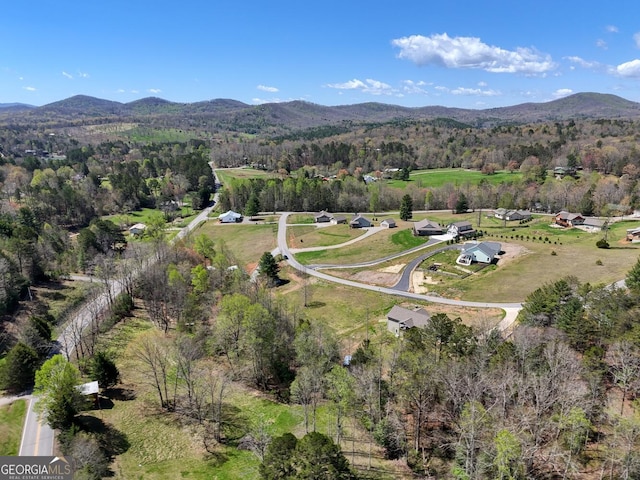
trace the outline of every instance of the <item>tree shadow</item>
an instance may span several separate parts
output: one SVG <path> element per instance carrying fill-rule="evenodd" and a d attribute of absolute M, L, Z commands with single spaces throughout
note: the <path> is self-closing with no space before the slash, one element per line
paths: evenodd
<path fill-rule="evenodd" d="M 130 401 L 136 399 L 136 394 L 134 390 L 127 388 L 120 387 L 116 388 L 110 388 L 103 391 L 104 395 L 109 398 L 114 400 L 121 401 Z"/>
<path fill-rule="evenodd" d="M 111 425 L 105 423 L 103 420 L 91 415 L 80 415 L 76 417 L 75 422 L 83 431 L 94 434 L 102 450 L 111 458 L 126 452 L 130 448 L 130 444 L 126 435 L 115 428 Z"/>
<path fill-rule="evenodd" d="M 307 308 L 320 308 L 326 306 L 326 303 L 321 301 L 310 301 L 312 302 L 308 302 L 306 305 Z"/>

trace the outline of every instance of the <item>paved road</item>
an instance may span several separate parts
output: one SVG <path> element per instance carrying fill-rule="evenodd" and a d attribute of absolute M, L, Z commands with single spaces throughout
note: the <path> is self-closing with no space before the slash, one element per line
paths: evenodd
<path fill-rule="evenodd" d="M 521 303 L 509 303 L 475 302 L 449 299 L 433 295 L 425 295 L 409 292 L 396 290 L 392 288 L 375 286 L 331 276 L 310 268 L 301 264 L 293 257 L 292 253 L 287 244 L 287 237 L 286 233 L 288 212 L 283 212 L 280 217 L 278 232 L 278 248 L 281 254 L 287 257 L 287 262 L 294 268 L 300 271 L 324 280 L 344 285 L 411 299 L 443 304 L 466 307 L 487 308 L 497 308 L 505 310 L 506 313 L 523 308 Z M 506 330 L 516 318 L 511 319 L 511 315 L 504 317 L 509 319 L 509 323 L 503 320 L 499 326 Z"/>
<path fill-rule="evenodd" d="M 52 456 L 55 435 L 53 430 L 47 425 L 45 420 L 40 418 L 34 410 L 38 397 L 28 395 L 28 399 L 29 406 L 23 431 L 19 456 Z M 91 306 L 85 305 L 68 321 L 55 343 L 54 353 L 60 353 L 69 358 L 76 346 L 77 334 L 90 324 L 96 311 L 101 311 L 107 308 L 109 295 L 106 291 L 93 299 Z M 172 239 L 171 244 L 184 238 L 203 222 L 207 220 L 208 216 L 218 201 L 218 192 L 214 196 L 212 204 L 204 209 L 184 228 Z M 109 284 L 112 299 L 118 296 L 124 289 L 123 283 L 117 280 L 111 280 Z M 72 276 L 69 278 L 80 281 L 93 281 L 95 278 L 84 276 Z M 0 400 L 0 405 L 15 401 L 18 397 L 6 397 Z M 213 163 L 210 164 L 216 184 L 217 180 Z M 149 259 L 147 266 L 153 263 L 154 259 Z"/>

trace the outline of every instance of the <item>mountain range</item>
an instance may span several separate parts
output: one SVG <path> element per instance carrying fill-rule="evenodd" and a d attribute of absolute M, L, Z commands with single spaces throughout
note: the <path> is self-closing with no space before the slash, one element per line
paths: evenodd
<path fill-rule="evenodd" d="M 15 103 L 9 104 L 0 104 L 0 122 L 5 124 L 67 121 L 112 122 L 126 119 L 140 121 L 162 119 L 163 124 L 176 126 L 199 125 L 224 130 L 274 134 L 309 128 L 347 123 L 382 123 L 394 121 L 427 120 L 446 118 L 474 127 L 483 127 L 504 124 L 516 124 L 585 119 L 640 119 L 640 104 L 615 95 L 596 93 L 578 93 L 567 97 L 543 103 L 526 103 L 505 107 L 486 109 L 466 109 L 435 106 L 412 108 L 373 102 L 349 105 L 324 106 L 303 101 L 250 105 L 235 100 L 221 99 L 191 103 L 178 103 L 155 97 L 149 97 L 127 103 L 122 103 L 83 95 L 79 95 L 38 107 Z"/>

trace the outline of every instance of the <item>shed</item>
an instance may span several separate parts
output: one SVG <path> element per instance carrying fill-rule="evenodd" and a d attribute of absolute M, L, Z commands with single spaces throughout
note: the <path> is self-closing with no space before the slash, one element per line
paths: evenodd
<path fill-rule="evenodd" d="M 397 226 L 395 220 L 391 218 L 389 218 L 382 221 L 381 220 L 380 226 L 384 228 L 394 228 Z"/>
<path fill-rule="evenodd" d="M 128 228 L 129 234 L 135 236 L 141 235 L 145 231 L 146 227 L 147 226 L 143 223 L 137 223 Z"/>

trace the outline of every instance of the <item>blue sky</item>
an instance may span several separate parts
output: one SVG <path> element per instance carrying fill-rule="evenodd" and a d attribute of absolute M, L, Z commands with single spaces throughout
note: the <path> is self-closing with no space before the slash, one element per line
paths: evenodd
<path fill-rule="evenodd" d="M 324 105 L 344 105 L 371 101 L 415 107 L 433 105 L 468 108 L 489 108 L 529 102 L 544 102 L 582 91 L 610 93 L 640 102 L 640 4 L 635 0 L 602 1 L 588 0 L 522 0 L 452 1 L 406 0 L 402 2 L 362 2 L 358 0 L 288 1 L 184 0 L 170 4 L 140 0 L 81 1 L 73 0 L 32 0 L 28 2 L 5 2 L 0 21 L 0 103 L 21 102 L 39 106 L 79 94 L 123 102 L 154 96 L 177 102 L 193 102 L 226 97 L 250 104 L 302 100 Z"/>

